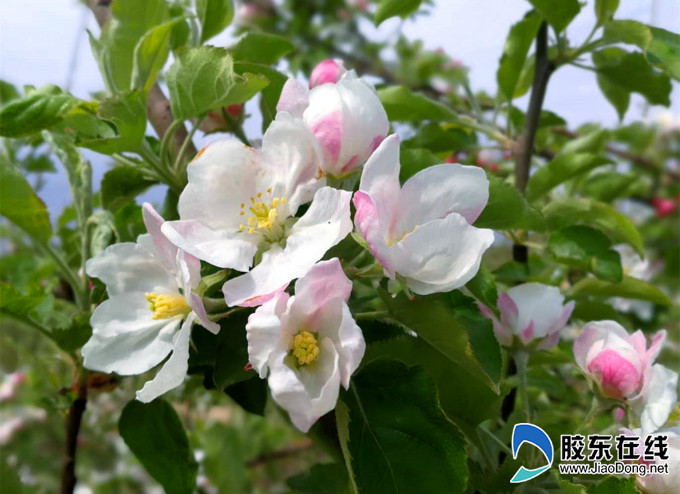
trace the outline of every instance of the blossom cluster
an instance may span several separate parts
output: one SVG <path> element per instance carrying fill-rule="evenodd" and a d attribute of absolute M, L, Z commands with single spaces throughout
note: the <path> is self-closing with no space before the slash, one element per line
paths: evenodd
<path fill-rule="evenodd" d="M 82 349 L 86 368 L 125 375 L 142 374 L 162 364 L 155 377 L 136 393 L 145 403 L 180 385 L 187 372 L 192 329 L 219 332 L 218 318 L 205 308 L 203 268 L 211 265 L 228 273 L 221 290 L 226 308 L 252 308 L 246 327 L 249 367 L 267 381 L 274 401 L 288 412 L 293 423 L 305 433 L 323 415 L 334 408 L 342 386 L 347 389 L 367 346 L 348 304 L 354 287 L 338 258 L 329 258 L 328 251 L 353 232 L 393 287 L 412 296 L 446 292 L 464 287 L 478 272 L 482 256 L 494 241 L 494 231 L 473 226 L 489 200 L 489 182 L 482 168 L 449 163 L 427 167 L 401 184 L 398 135 L 391 134 L 387 115 L 373 87 L 337 60 L 325 60 L 313 71 L 308 85 L 290 78 L 282 90 L 275 117 L 257 149 L 233 140 L 215 141 L 197 154 L 187 169 L 188 183 L 178 199 L 179 220 L 166 221 L 147 203 L 142 210 L 148 232 L 135 242 L 114 244 L 86 263 L 87 274 L 105 283 L 109 298 L 97 307 L 92 317 L 93 336 Z M 649 350 L 640 331 L 631 336 L 614 322 L 606 321 L 587 324 L 575 344 L 576 361 L 605 397 L 626 402 L 638 415 L 645 435 L 663 426 L 674 403 L 676 374 L 654 362 L 665 334 L 656 335 Z M 497 309 L 480 305 L 481 312 L 491 320 L 499 343 L 514 352 L 531 352 L 555 347 L 575 305 L 567 303 L 557 287 L 528 282 L 499 295 Z"/>

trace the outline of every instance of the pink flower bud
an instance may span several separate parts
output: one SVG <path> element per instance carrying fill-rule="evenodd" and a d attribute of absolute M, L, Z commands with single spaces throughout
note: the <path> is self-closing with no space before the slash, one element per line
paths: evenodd
<path fill-rule="evenodd" d="M 327 59 L 320 62 L 313 70 L 311 74 L 309 83 L 310 89 L 320 85 L 328 83 L 337 83 L 346 72 L 346 69 L 342 61 L 338 59 Z"/>
<path fill-rule="evenodd" d="M 574 308 L 574 301 L 564 304 L 564 298 L 557 287 L 550 286 L 538 283 L 526 283 L 512 288 L 498 297 L 497 305 L 501 315 L 500 321 L 488 307 L 479 304 L 481 310 L 485 317 L 493 321 L 495 334 L 500 344 L 507 347 L 511 347 L 515 345 L 543 350 L 547 350 L 558 344 L 560 332 L 565 326 Z"/>
<path fill-rule="evenodd" d="M 677 205 L 674 200 L 663 198 L 654 198 L 651 202 L 655 208 L 657 217 L 662 218 L 666 217 L 672 214 L 675 210 Z"/>
<path fill-rule="evenodd" d="M 643 394 L 652 376 L 652 365 L 660 350 L 666 334 L 664 330 L 655 334 L 648 350 L 644 334 L 639 330 L 631 335 L 616 321 L 599 321 L 586 324 L 574 344 L 574 353 L 577 364 L 590 380 L 596 383 L 602 395 L 609 398 L 629 400 L 634 399 Z"/>

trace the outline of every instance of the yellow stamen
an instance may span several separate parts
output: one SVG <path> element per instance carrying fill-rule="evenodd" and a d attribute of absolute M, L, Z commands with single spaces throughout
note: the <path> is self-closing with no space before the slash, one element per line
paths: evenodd
<path fill-rule="evenodd" d="M 293 337 L 292 350 L 292 354 L 298 361 L 299 365 L 307 365 L 317 360 L 319 353 L 318 340 L 314 333 L 306 331 L 302 331 Z"/>
<path fill-rule="evenodd" d="M 154 320 L 171 318 L 178 315 L 186 315 L 190 313 L 191 309 L 189 306 L 185 297 L 179 294 L 159 294 L 151 292 L 153 293 L 146 293 L 146 299 L 150 304 L 150 310 L 154 313 L 152 317 Z"/>

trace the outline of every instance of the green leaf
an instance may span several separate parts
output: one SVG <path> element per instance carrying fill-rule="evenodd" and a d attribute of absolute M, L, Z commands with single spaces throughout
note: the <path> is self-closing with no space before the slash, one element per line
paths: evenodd
<path fill-rule="evenodd" d="M 379 0 L 379 2 L 375 12 L 374 21 L 376 25 L 380 25 L 385 20 L 392 17 L 397 16 L 404 18 L 418 10 L 422 0 Z"/>
<path fill-rule="evenodd" d="M 234 73 L 232 56 L 223 49 L 207 46 L 195 48 L 186 48 L 176 51 L 176 61 L 167 72 L 166 81 L 169 89 L 172 112 L 177 120 L 186 120 L 224 106 L 245 102 L 268 84 L 267 78 L 261 75 L 244 73 L 243 76 Z"/>
<path fill-rule="evenodd" d="M 12 100 L 0 110 L 0 136 L 9 137 L 20 137 L 27 136 L 48 128 L 60 122 L 77 103 L 77 99 L 55 86 L 48 85 L 36 90 L 29 91 L 23 98 Z"/>
<path fill-rule="evenodd" d="M 232 0 L 196 0 L 196 5 L 197 15 L 202 25 L 200 43 L 202 44 L 211 38 L 222 32 L 232 22 L 234 15 L 234 9 Z"/>
<path fill-rule="evenodd" d="M 604 130 L 595 130 L 567 142 L 562 148 L 559 153 L 559 155 L 578 153 L 601 153 L 605 148 L 611 138 L 611 132 Z"/>
<path fill-rule="evenodd" d="M 597 25 L 601 26 L 612 19 L 619 5 L 619 0 L 595 0 L 595 10 L 597 21 Z"/>
<path fill-rule="evenodd" d="M 584 185 L 583 188 L 585 195 L 599 201 L 610 203 L 616 199 L 624 197 L 629 197 L 635 194 L 644 194 L 650 185 L 636 173 L 623 173 L 616 171 L 607 171 L 590 175 Z"/>
<path fill-rule="evenodd" d="M 646 25 L 636 21 L 628 20 L 618 20 L 607 22 L 604 26 L 603 41 L 608 42 L 619 42 L 634 45 L 642 49 L 649 62 L 663 69 L 676 80 L 680 80 L 680 35 L 663 29 Z"/>
<path fill-rule="evenodd" d="M 5 450 L 0 453 L 0 491 L 5 493 L 22 494 L 24 492 L 24 485 L 21 480 L 19 474 L 17 466 L 10 466 L 7 460 L 7 456 L 9 455 L 9 451 Z"/>
<path fill-rule="evenodd" d="M 377 93 L 380 99 L 390 120 L 403 121 L 419 121 L 423 120 L 444 121 L 456 121 L 457 117 L 454 111 L 442 104 L 432 100 L 420 94 L 414 93 L 408 88 L 404 86 L 393 86 L 381 89 Z"/>
<path fill-rule="evenodd" d="M 0 312 L 15 317 L 22 319 L 29 316 L 32 311 L 48 296 L 41 287 L 33 285 L 29 285 L 26 293 L 22 293 L 14 287 L 4 282 L 0 282 Z"/>
<path fill-rule="evenodd" d="M 598 74 L 596 78 L 599 88 L 605 97 L 615 108 L 620 121 L 622 121 L 626 113 L 630 103 L 630 93 L 627 91 L 613 84 L 605 77 L 599 74 Z"/>
<path fill-rule="evenodd" d="M 54 328 L 50 335 L 57 345 L 63 350 L 67 352 L 75 352 L 85 344 L 89 340 L 92 335 L 92 331 L 90 323 L 91 314 L 87 313 L 79 313 L 72 316 L 70 325 L 64 328 Z"/>
<path fill-rule="evenodd" d="M 264 412 L 269 391 L 268 385 L 266 379 L 261 379 L 254 374 L 253 377 L 245 381 L 236 382 L 225 389 L 225 393 L 231 397 L 235 402 L 245 410 L 256 415 L 264 416 Z"/>
<path fill-rule="evenodd" d="M 479 217 L 475 222 L 475 227 L 502 230 L 523 229 L 539 231 L 544 230 L 544 221 L 541 214 L 531 206 L 521 194 L 512 186 L 500 178 L 492 174 L 486 174 L 489 181 L 489 201 Z"/>
<path fill-rule="evenodd" d="M 496 307 L 498 292 L 494 278 L 490 271 L 484 267 L 480 267 L 479 271 L 472 280 L 471 280 L 465 285 L 475 298 L 488 307 L 492 309 Z"/>
<path fill-rule="evenodd" d="M 602 49 L 592 54 L 593 61 L 597 69 L 597 73 L 610 84 L 628 92 L 637 92 L 647 99 L 650 103 L 670 106 L 670 93 L 672 88 L 670 78 L 665 74 L 654 70 L 641 53 L 629 53 L 615 47 Z"/>
<path fill-rule="evenodd" d="M 581 7 L 578 0 L 528 0 L 547 22 L 559 33 L 565 29 L 579 12 Z"/>
<path fill-rule="evenodd" d="M 436 388 L 428 375 L 420 368 L 408 368 L 402 364 L 387 360 L 370 363 L 354 378 L 349 392 L 344 393 L 342 399 L 347 408 L 347 414 L 336 414 L 339 428 L 347 430 L 347 441 L 345 446 L 359 492 L 370 493 L 445 493 L 465 491 L 468 475 L 466 447 L 464 438 L 455 425 L 448 420 L 439 407 Z"/>
<path fill-rule="evenodd" d="M 103 178 L 101 184 L 101 192 L 102 206 L 112 212 L 116 212 L 127 204 L 155 183 L 154 181 L 148 179 L 139 169 L 128 166 L 117 166 L 106 173 Z"/>
<path fill-rule="evenodd" d="M 344 466 L 334 463 L 314 465 L 309 472 L 302 473 L 289 478 L 285 481 L 288 485 L 295 493 L 306 494 L 350 494 L 349 481 L 347 471 Z"/>
<path fill-rule="evenodd" d="M 530 11 L 523 19 L 511 27 L 505 43 L 504 49 L 496 76 L 497 82 L 500 90 L 508 100 L 512 100 L 514 96 L 516 88 L 530 48 L 541 24 L 542 18 L 534 11 Z"/>
<path fill-rule="evenodd" d="M 620 494 L 640 494 L 636 487 L 636 482 L 635 478 L 622 478 L 610 476 L 597 484 L 588 488 L 588 494 L 609 494 L 613 493 Z"/>
<path fill-rule="evenodd" d="M 294 50 L 293 44 L 284 37 L 269 33 L 253 31 L 248 31 L 236 40 L 231 46 L 227 48 L 232 54 L 235 61 L 241 61 L 268 65 L 276 63 L 281 57 Z"/>
<path fill-rule="evenodd" d="M 549 251 L 557 261 L 583 270 L 587 270 L 604 280 L 612 282 L 621 282 L 623 275 L 620 254 L 616 251 L 611 249 L 611 243 L 607 236 L 601 232 L 585 226 L 572 226 L 551 234 L 548 246 Z"/>
<path fill-rule="evenodd" d="M 400 179 L 402 183 L 420 171 L 430 166 L 438 164 L 442 161 L 428 149 L 421 149 L 403 148 L 400 151 L 400 162 L 401 166 L 400 171 Z"/>
<path fill-rule="evenodd" d="M 258 74 L 269 79 L 269 84 L 261 90 L 260 107 L 263 119 L 262 126 L 263 133 L 276 116 L 276 107 L 280 97 L 281 91 L 288 78 L 276 70 L 268 66 L 259 64 L 239 62 L 234 62 L 234 71 L 240 75 L 251 73 L 252 74 Z"/>
<path fill-rule="evenodd" d="M 477 137 L 475 132 L 466 128 L 462 128 L 456 124 L 442 124 L 434 122 L 429 122 L 422 125 L 415 136 L 407 140 L 403 141 L 402 158 L 405 148 L 425 148 L 434 153 L 438 153 L 448 151 L 463 151 L 471 148 L 477 146 Z"/>
<path fill-rule="evenodd" d="M 245 327 L 251 312 L 247 311 L 241 311 L 221 320 L 220 325 L 221 329 L 217 339 L 216 359 L 214 364 L 213 379 L 216 388 L 222 390 L 238 382 L 244 381 L 254 377 L 255 372 L 243 370 L 249 363 L 248 346 Z"/>
<path fill-rule="evenodd" d="M 607 204 L 583 198 L 566 198 L 553 201 L 543 209 L 543 213 L 551 229 L 559 229 L 578 224 L 584 224 L 600 230 L 607 234 L 613 243 L 625 242 L 632 246 L 640 255 L 644 257 L 644 248 L 640 234 L 630 219 Z"/>
<path fill-rule="evenodd" d="M 195 460 L 188 439 L 178 415 L 169 403 L 161 399 L 157 399 L 147 404 L 134 400 L 128 402 L 121 414 L 118 426 L 119 432 L 124 441 L 152 477 L 161 484 L 168 494 L 182 494 L 193 492 L 195 487 L 198 464 Z"/>
<path fill-rule="evenodd" d="M 167 60 L 170 49 L 170 42 L 174 27 L 186 19 L 180 17 L 154 27 L 145 34 L 136 45 L 133 55 L 133 66 L 131 76 L 131 89 L 141 89 L 147 93 L 155 82 L 159 73 Z"/>
<path fill-rule="evenodd" d="M 113 93 L 128 91 L 133 86 L 132 79 L 135 52 L 138 44 L 147 33 L 157 26 L 167 22 L 169 15 L 166 0 L 147 0 L 143 2 L 136 0 L 117 0 L 111 4 L 112 18 L 104 25 L 100 39 L 95 39 L 90 33 L 90 40 L 93 52 L 97 61 L 108 90 Z"/>
<path fill-rule="evenodd" d="M 672 303 L 666 294 L 649 282 L 625 276 L 620 283 L 611 283 L 594 278 L 585 278 L 574 285 L 571 290 L 570 295 L 575 297 L 588 296 L 595 296 L 604 298 L 617 297 L 648 301 L 661 305 L 670 306 Z"/>
<path fill-rule="evenodd" d="M 534 201 L 540 198 L 557 186 L 566 181 L 604 165 L 612 163 L 610 159 L 595 154 L 587 153 L 576 153 L 572 154 L 561 154 L 539 169 L 530 177 L 527 188 L 527 200 Z"/>
<path fill-rule="evenodd" d="M 18 99 L 21 95 L 14 85 L 4 80 L 0 80 L 0 105 L 3 105 L 14 99 Z"/>
<path fill-rule="evenodd" d="M 13 166 L 3 158 L 0 162 L 0 214 L 27 233 L 36 241 L 42 243 L 47 243 L 52 235 L 52 230 L 48 211 L 44 203 L 38 196 L 24 176 Z"/>

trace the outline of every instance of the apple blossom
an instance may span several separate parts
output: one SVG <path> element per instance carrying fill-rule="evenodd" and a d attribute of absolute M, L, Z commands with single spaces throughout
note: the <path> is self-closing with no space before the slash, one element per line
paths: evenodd
<path fill-rule="evenodd" d="M 294 297 L 282 291 L 256 310 L 250 317 L 246 327 L 250 362 L 261 378 L 267 378 L 274 400 L 289 413 L 292 421 L 301 431 L 306 432 L 323 415 L 334 408 L 337 400 L 340 385 L 348 389 L 351 376 L 358 366 L 365 352 L 365 343 L 361 330 L 354 320 L 346 303 L 352 290 L 352 285 L 345 275 L 337 258 L 315 264 L 308 273 L 296 282 Z"/>
<path fill-rule="evenodd" d="M 386 113 L 373 87 L 355 75 L 355 71 L 348 71 L 334 84 L 320 84 L 310 90 L 300 82 L 290 78 L 284 86 L 276 109 L 303 119 L 318 140 L 323 154 L 323 169 L 327 174 L 339 177 L 347 175 L 361 167 L 389 132 L 389 124 Z"/>
<path fill-rule="evenodd" d="M 194 291 L 201 281 L 199 260 L 174 247 L 161 233 L 163 219 L 146 203 L 143 209 L 144 220 L 149 233 L 140 236 L 136 243 L 127 242 L 112 245 L 86 263 L 86 272 L 91 277 L 98 278 L 106 285 L 109 298 L 96 308 L 91 318 L 93 335 L 82 349 L 85 368 L 108 373 L 115 372 L 121 375 L 141 374 L 156 366 L 172 353 L 153 380 L 147 382 L 137 394 L 139 401 L 148 402 L 182 383 L 188 367 L 189 343 L 192 324 L 197 320 L 207 329 L 216 333 L 220 326 L 209 320 L 201 299 Z"/>
<path fill-rule="evenodd" d="M 657 459 L 653 462 L 639 460 L 645 464 L 662 463 L 668 464 L 668 473 L 648 474 L 643 477 L 639 476 L 636 480 L 638 488 L 645 494 L 680 494 L 680 426 L 668 429 L 660 430 L 653 436 L 665 436 L 668 446 L 667 453 L 668 459 Z M 632 431 L 625 431 L 637 436 L 643 435 L 642 431 L 637 429 Z M 643 440 L 643 444 L 646 439 L 646 435 Z"/>
<path fill-rule="evenodd" d="M 217 141 L 206 147 L 188 167 L 188 183 L 179 199 L 180 220 L 164 223 L 162 232 L 178 247 L 198 258 L 220 267 L 233 269 L 247 273 L 227 281 L 223 288 L 228 305 L 258 305 L 294 279 L 301 276 L 333 246 L 352 230 L 349 206 L 351 193 L 322 186 L 325 180 L 319 179 L 320 161 L 316 140 L 304 123 L 286 114 L 279 114 L 264 135 L 261 150 L 255 150 L 236 141 Z M 311 205 L 301 219 L 294 218 L 298 208 L 312 199 Z M 260 262 L 249 271 L 256 256 Z"/>
<path fill-rule="evenodd" d="M 402 189 L 399 180 L 399 141 L 397 136 L 389 136 L 379 147 L 364 166 L 359 189 L 353 199 L 356 209 L 355 226 L 390 279 L 398 277 L 414 292 L 422 295 L 453 290 L 464 285 L 477 273 L 484 251 L 494 242 L 493 230 L 476 228 L 471 225 L 482 211 L 488 201 L 488 181 L 484 172 L 478 168 L 454 164 L 445 164 L 428 167 L 407 180 Z"/>
<path fill-rule="evenodd" d="M 649 349 L 643 332 L 639 330 L 631 335 L 615 321 L 597 321 L 585 325 L 574 344 L 575 361 L 587 377 L 595 382 L 604 397 L 627 401 L 640 418 L 643 433 L 650 433 L 662 426 L 666 421 L 677 398 L 676 390 L 678 374 L 654 362 L 661 349 L 666 336 L 665 329 L 658 332 L 653 336 Z"/>
<path fill-rule="evenodd" d="M 527 283 L 510 288 L 507 292 L 499 295 L 497 304 L 501 315 L 500 321 L 488 307 L 479 304 L 482 313 L 489 319 L 493 321 L 494 332 L 500 344 L 510 348 L 517 341 L 522 348 L 537 342 L 536 349 L 547 350 L 553 347 L 558 343 L 561 331 L 565 326 L 574 308 L 574 301 L 564 304 L 564 298 L 557 287 L 536 283 Z"/>
<path fill-rule="evenodd" d="M 312 71 L 309 82 L 309 87 L 313 88 L 320 85 L 328 83 L 336 84 L 347 71 L 341 59 L 326 59 L 317 64 L 316 66 Z"/>

